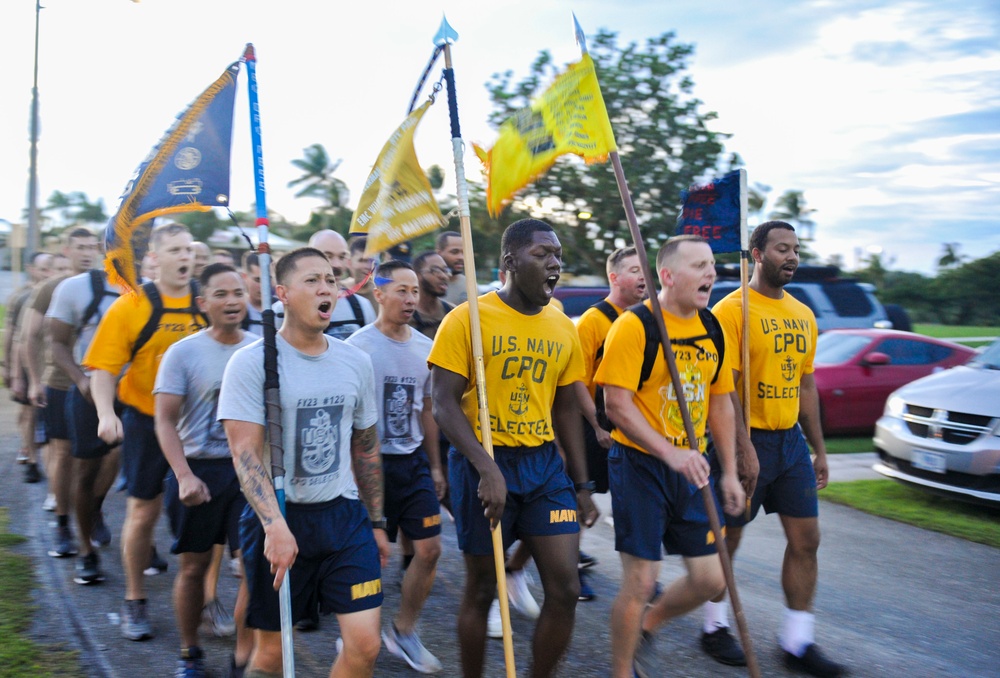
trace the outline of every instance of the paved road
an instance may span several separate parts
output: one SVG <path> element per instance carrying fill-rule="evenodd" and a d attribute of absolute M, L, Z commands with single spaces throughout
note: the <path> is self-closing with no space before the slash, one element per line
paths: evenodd
<path fill-rule="evenodd" d="M 827 651 L 845 661 L 857 676 L 997 676 L 1000 663 L 1000 591 L 1000 551 L 874 517 L 824 501 L 821 506 L 823 532 L 820 587 L 816 598 L 818 640 Z M 142 643 L 126 641 L 117 633 L 118 611 L 124 588 L 117 551 L 118 537 L 101 554 L 109 579 L 101 587 L 81 587 L 71 582 L 73 562 L 45 556 L 52 535 L 51 515 L 41 510 L 46 485 L 24 485 L 14 459 L 16 447 L 11 403 L 0 402 L 0 503 L 10 508 L 12 529 L 31 538 L 20 548 L 33 557 L 41 585 L 36 594 L 39 613 L 31 633 L 42 642 L 64 643 L 79 649 L 87 677 L 171 676 L 178 644 L 169 600 L 176 560 L 170 555 L 171 571 L 148 580 L 156 638 Z M 781 615 L 780 567 L 784 540 L 776 517 L 764 517 L 749 527 L 737 563 L 737 581 L 764 676 L 790 676 L 781 666 L 774 639 Z M 599 598 L 579 605 L 573 643 L 559 676 L 592 677 L 608 675 L 610 644 L 608 620 L 620 573 L 611 526 L 603 521 L 584 536 L 584 548 L 601 559 L 592 580 Z M 454 615 L 464 576 L 451 523 L 445 526 L 444 553 L 437 580 L 422 621 L 422 635 L 428 647 L 443 661 L 443 676 L 459 676 Z M 696 643 L 701 619 L 695 613 L 660 631 L 657 645 L 666 676 L 746 676 L 746 670 L 722 667 L 701 654 Z M 295 636 L 299 676 L 325 676 L 335 653 L 336 623 L 329 617 L 318 632 Z M 870 456 L 834 456 L 833 480 L 873 477 Z M 532 623 L 515 615 L 513 622 L 518 673 L 526 676 Z M 232 641 L 210 638 L 204 644 L 214 676 L 224 676 Z M 405 664 L 383 651 L 376 668 L 377 676 L 416 676 Z M 398 560 L 385 572 L 386 618 L 398 604 Z M 491 641 L 486 676 L 504 676 L 501 644 Z M 110 525 L 118 532 L 125 500 L 116 494 L 106 504 Z M 237 580 L 225 573 L 220 583 L 221 598 L 229 604 L 234 600 Z M 666 559 L 660 581 L 679 576 L 681 563 L 676 559 Z M 169 549 L 170 540 L 162 521 L 157 540 L 162 554 Z"/>

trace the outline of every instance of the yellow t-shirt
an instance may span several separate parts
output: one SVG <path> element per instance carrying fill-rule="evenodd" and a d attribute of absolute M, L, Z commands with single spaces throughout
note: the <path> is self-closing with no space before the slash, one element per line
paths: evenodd
<path fill-rule="evenodd" d="M 154 397 L 152 393 L 157 372 L 163 355 L 172 344 L 204 327 L 202 319 L 175 309 L 188 308 L 191 303 L 190 296 L 176 297 L 162 296 L 165 310 L 158 328 L 132 360 L 132 350 L 142 329 L 152 314 L 152 307 L 145 293 L 122 295 L 113 302 L 99 324 L 83 361 L 84 367 L 103 370 L 116 375 L 131 362 L 118 384 L 118 397 L 120 401 L 150 416 L 154 416 Z"/>
<path fill-rule="evenodd" d="M 534 316 L 523 315 L 506 305 L 494 291 L 478 298 L 484 350 L 484 370 L 493 444 L 500 446 L 537 446 L 554 439 L 551 414 L 557 386 L 565 386 L 583 379 L 584 369 L 576 328 L 566 315 L 549 304 Z M 475 371 L 470 335 L 468 305 L 466 301 L 447 314 L 438 330 L 427 362 L 465 377 L 470 381 L 462 398 L 462 408 L 481 441 Z"/>
<path fill-rule="evenodd" d="M 779 430 L 791 428 L 798 422 L 801 377 L 814 371 L 813 363 L 818 332 L 813 312 L 804 304 L 786 292 L 782 299 L 774 300 L 749 288 L 750 376 L 750 424 L 754 429 Z M 717 303 L 713 310 L 723 328 L 733 359 L 731 363 L 741 374 L 737 390 L 742 399 L 742 379 L 746 376 L 741 366 L 742 318 L 742 301 L 740 291 L 735 290 Z"/>
<path fill-rule="evenodd" d="M 599 385 L 624 388 L 634 393 L 633 401 L 651 427 L 677 447 L 690 448 L 668 368 L 662 350 L 658 350 L 650 376 L 640 389 L 636 391 L 640 377 L 646 342 L 646 335 L 641 319 L 633 313 L 625 312 L 614 322 L 605 342 L 604 357 L 594 377 Z M 729 397 L 734 388 L 728 346 L 716 382 L 712 384 L 718 366 L 719 356 L 712 340 L 706 336 L 697 342 L 697 347 L 680 345 L 672 346 L 685 397 L 698 440 L 698 449 L 705 454 L 707 416 L 711 397 Z M 663 310 L 668 336 L 673 340 L 699 337 L 708 334 L 699 317 L 679 318 Z M 649 453 L 617 428 L 611 434 L 614 440 L 624 445 Z"/>
<path fill-rule="evenodd" d="M 603 357 L 597 359 L 597 353 L 604 342 L 611 327 L 612 322 L 602 311 L 592 307 L 586 310 L 577 321 L 577 330 L 579 335 L 586 376 L 584 382 L 587 386 L 592 399 L 596 394 L 596 384 L 593 378 Z M 608 301 L 608 302 L 620 316 L 622 309 Z"/>

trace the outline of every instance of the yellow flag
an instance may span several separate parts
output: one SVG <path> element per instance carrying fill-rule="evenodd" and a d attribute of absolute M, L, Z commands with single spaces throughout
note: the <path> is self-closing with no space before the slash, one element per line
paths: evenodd
<path fill-rule="evenodd" d="M 487 176 L 487 207 L 494 217 L 514 194 L 550 168 L 558 156 L 571 153 L 581 156 L 589 163 L 606 161 L 610 152 L 617 149 L 592 59 L 589 54 L 584 54 L 581 61 L 570 65 L 565 73 L 561 74 L 543 95 L 502 123 L 496 144 L 488 151 L 474 145 L 475 151 L 485 167 Z"/>
<path fill-rule="evenodd" d="M 417 125 L 432 102 L 428 101 L 410 114 L 384 145 L 368 178 L 351 223 L 350 235 L 368 235 L 365 256 L 370 256 L 389 249 L 395 245 L 441 227 L 445 223 L 427 177 L 420 167 L 413 146 L 413 138 Z"/>

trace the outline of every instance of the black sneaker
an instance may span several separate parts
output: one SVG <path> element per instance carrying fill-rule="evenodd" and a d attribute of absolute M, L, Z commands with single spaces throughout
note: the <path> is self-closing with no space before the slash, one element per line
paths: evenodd
<path fill-rule="evenodd" d="M 579 575 L 580 589 L 578 599 L 579 601 L 588 602 L 595 599 L 596 595 L 593 589 L 588 582 L 588 576 L 583 570 L 579 570 Z"/>
<path fill-rule="evenodd" d="M 48 551 L 49 556 L 57 558 L 64 558 L 74 556 L 78 553 L 77 547 L 70 528 L 67 524 L 66 526 L 57 526 L 53 548 Z"/>
<path fill-rule="evenodd" d="M 582 551 L 580 551 L 579 557 L 578 568 L 582 570 L 590 568 L 597 564 L 597 559 L 593 556 Z"/>
<path fill-rule="evenodd" d="M 24 482 L 31 484 L 39 482 L 41 479 L 41 475 L 37 463 L 29 462 L 26 466 L 24 476 Z"/>
<path fill-rule="evenodd" d="M 181 650 L 181 654 L 174 674 L 175 678 L 205 678 L 204 654 L 199 647 L 190 647 Z"/>
<path fill-rule="evenodd" d="M 302 632 L 309 632 L 316 631 L 319 627 L 319 623 L 318 614 L 314 617 L 307 617 L 299 620 L 295 625 L 295 629 Z"/>
<path fill-rule="evenodd" d="M 110 544 L 112 537 L 110 530 L 105 522 L 103 512 L 99 511 L 95 517 L 91 537 L 91 543 L 94 548 L 99 548 L 104 547 Z"/>
<path fill-rule="evenodd" d="M 802 656 L 797 656 L 787 651 L 783 651 L 784 664 L 787 668 L 821 678 L 837 678 L 847 675 L 846 667 L 826 658 L 814 643 L 810 643 L 806 647 Z"/>
<path fill-rule="evenodd" d="M 731 666 L 746 666 L 746 657 L 740 646 L 730 633 L 728 627 L 720 627 L 712 633 L 703 632 L 701 636 L 701 645 L 704 651 L 717 662 Z"/>
<path fill-rule="evenodd" d="M 90 585 L 103 582 L 106 579 L 100 569 L 98 553 L 95 551 L 84 556 L 77 562 L 74 582 L 81 585 Z"/>
<path fill-rule="evenodd" d="M 166 572 L 168 569 L 168 562 L 159 555 L 154 545 L 152 549 L 149 563 L 146 569 L 144 570 L 144 574 L 148 576 L 154 576 Z"/>

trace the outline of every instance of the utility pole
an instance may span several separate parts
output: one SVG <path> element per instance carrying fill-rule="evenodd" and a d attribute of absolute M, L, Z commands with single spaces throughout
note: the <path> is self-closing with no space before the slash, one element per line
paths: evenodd
<path fill-rule="evenodd" d="M 30 132 L 31 137 L 28 200 L 28 222 L 27 245 L 24 256 L 26 261 L 30 261 L 31 255 L 40 248 L 40 234 L 38 220 L 38 191 L 37 150 L 39 134 L 39 100 L 38 83 L 39 23 L 41 6 L 40 0 L 36 0 L 36 21 L 35 28 L 34 63 Z"/>

